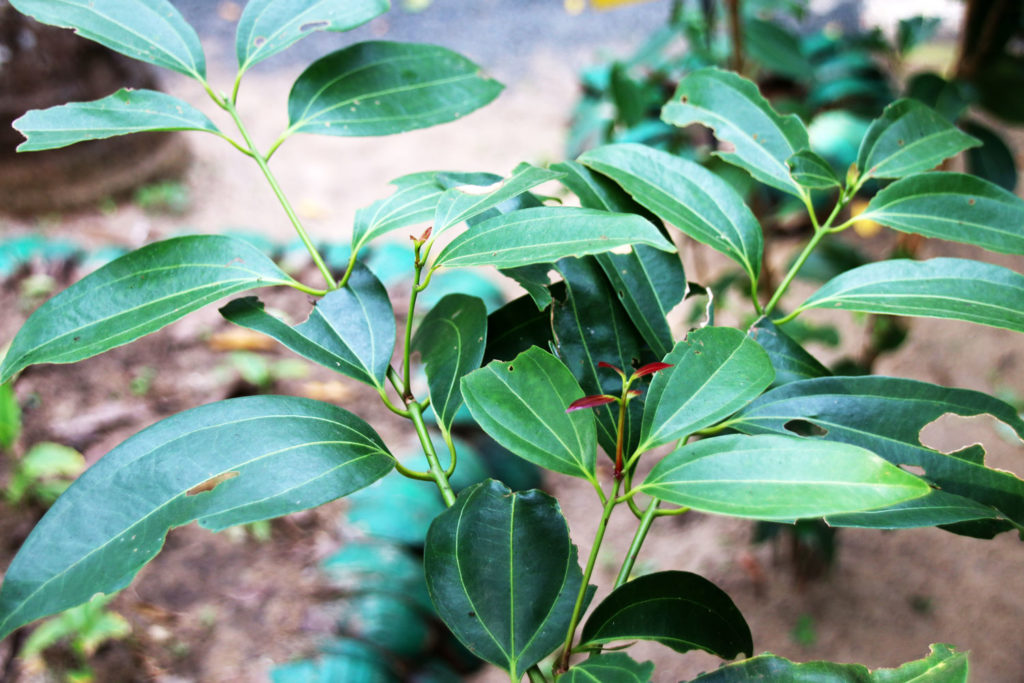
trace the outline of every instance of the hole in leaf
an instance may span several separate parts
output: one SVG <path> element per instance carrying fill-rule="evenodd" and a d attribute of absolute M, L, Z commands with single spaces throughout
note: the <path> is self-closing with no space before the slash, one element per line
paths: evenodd
<path fill-rule="evenodd" d="M 321 20 L 307 23 L 300 26 L 300 32 L 306 32 L 318 30 L 327 28 L 329 26 L 329 22 L 325 20 Z"/>
<path fill-rule="evenodd" d="M 188 496 L 194 496 L 204 492 L 211 491 L 219 485 L 224 482 L 239 476 L 240 472 L 236 471 L 229 471 L 215 476 L 189 489 L 186 494 Z"/>
<path fill-rule="evenodd" d="M 902 464 L 898 466 L 905 471 L 912 474 L 919 476 L 925 476 L 926 472 L 924 468 L 916 465 L 910 465 Z"/>
<path fill-rule="evenodd" d="M 258 36 L 254 39 L 253 43 L 256 48 L 261 47 L 267 42 L 267 38 L 264 36 Z"/>
<path fill-rule="evenodd" d="M 507 369 L 508 369 L 509 372 L 513 372 L 514 371 L 514 367 L 510 364 Z"/>
<path fill-rule="evenodd" d="M 805 437 L 824 437 L 829 431 L 807 420 L 795 419 L 785 423 L 784 428 L 794 434 Z"/>
<path fill-rule="evenodd" d="M 918 437 L 922 445 L 945 454 L 953 454 L 968 446 L 979 445 L 983 431 L 990 426 L 987 417 L 982 415 L 966 417 L 951 413 L 946 413 L 924 426 L 919 433 Z"/>

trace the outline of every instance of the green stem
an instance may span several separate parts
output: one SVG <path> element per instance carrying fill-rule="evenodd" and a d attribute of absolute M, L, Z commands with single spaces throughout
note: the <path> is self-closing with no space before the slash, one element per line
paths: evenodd
<path fill-rule="evenodd" d="M 417 243 L 415 247 L 414 260 L 414 278 L 411 290 L 404 334 L 403 357 L 403 369 L 402 374 L 404 385 L 410 388 L 411 366 L 411 352 L 412 330 L 416 303 L 418 295 L 422 290 L 420 283 L 426 255 L 421 256 L 422 244 Z"/>
<path fill-rule="evenodd" d="M 330 289 L 336 289 L 337 285 L 326 264 L 302 225 L 300 220 L 270 169 L 265 157 L 259 153 L 232 102 L 224 101 L 222 106 L 231 116 L 258 166 L 266 179 L 297 233 L 307 249 L 314 263 L 322 274 Z"/>
<path fill-rule="evenodd" d="M 321 297 L 327 294 L 327 290 L 323 290 L 310 287 L 302 283 L 295 280 L 290 281 L 287 285 L 301 292 L 315 296 Z"/>
<path fill-rule="evenodd" d="M 441 465 L 434 448 L 423 419 L 420 405 L 415 402 L 408 403 L 408 409 L 425 455 L 429 463 L 431 476 L 438 487 L 447 507 L 451 507 L 455 502 L 456 497 L 451 487 L 445 472 Z"/>
<path fill-rule="evenodd" d="M 592 574 L 595 567 L 598 554 L 606 531 L 609 518 L 616 504 L 616 500 L 621 484 L 621 479 L 615 479 L 612 493 L 607 498 L 586 566 L 566 637 L 560 662 L 560 671 L 568 671 L 573 639 L 583 613 L 583 606 Z"/>
<path fill-rule="evenodd" d="M 828 231 L 818 229 L 815 232 L 794 263 L 765 307 L 763 315 L 768 316 L 773 311 L 776 305 L 788 288 L 797 274 L 818 244 Z"/>
<path fill-rule="evenodd" d="M 653 499 L 641 518 L 640 523 L 634 535 L 632 542 L 613 586 L 613 590 L 626 583 L 631 573 L 643 543 L 655 517 L 660 500 Z"/>

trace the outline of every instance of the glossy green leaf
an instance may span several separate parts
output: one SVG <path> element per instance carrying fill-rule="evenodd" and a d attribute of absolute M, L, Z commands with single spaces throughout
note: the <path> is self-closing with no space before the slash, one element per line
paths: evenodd
<path fill-rule="evenodd" d="M 493 360 L 510 360 L 533 345 L 547 349 L 553 340 L 550 309 L 538 310 L 531 296 L 525 295 L 506 304 L 489 315 L 487 326 L 487 338 L 483 360 L 485 364 Z"/>
<path fill-rule="evenodd" d="M 863 512 L 827 516 L 825 520 L 830 526 L 885 529 L 898 529 L 948 525 L 968 521 L 999 518 L 999 514 L 992 508 L 984 506 L 969 499 L 937 490 L 933 490 L 925 496 L 889 507 Z"/>
<path fill-rule="evenodd" d="M 554 305 L 550 313 L 556 353 L 567 366 L 587 395 L 601 394 L 620 395 L 622 378 L 612 371 L 597 367 L 600 362 L 610 363 L 626 370 L 658 359 L 643 351 L 643 340 L 615 295 L 596 259 L 564 259 L 556 265 L 563 278 L 564 291 L 555 293 Z M 610 404 L 591 410 L 597 420 L 598 441 L 605 453 L 613 458 L 616 451 L 618 416 L 618 406 Z M 639 442 L 642 401 L 634 400 L 629 403 L 624 426 L 624 448 L 630 452 Z M 643 385 L 638 383 L 635 388 L 640 389 Z"/>
<path fill-rule="evenodd" d="M 428 383 L 431 407 L 445 428 L 449 428 L 463 402 L 459 384 L 466 374 L 479 368 L 483 357 L 487 333 L 487 312 L 483 302 L 479 298 L 462 294 L 449 294 L 440 300 L 428 313 L 420 324 L 412 341 L 412 348 L 420 353 Z"/>
<path fill-rule="evenodd" d="M 765 350 L 775 371 L 773 386 L 781 385 L 793 381 L 831 375 L 830 371 L 780 328 L 767 318 L 763 317 L 748 329 L 748 335 Z"/>
<path fill-rule="evenodd" d="M 483 430 L 500 444 L 525 460 L 554 471 L 591 480 L 595 479 L 596 437 L 593 415 L 587 411 L 566 413 L 569 404 L 585 395 L 573 376 L 560 360 L 534 346 L 509 362 L 494 361 L 462 378 L 462 395 L 473 417 Z"/>
<path fill-rule="evenodd" d="M 916 99 L 901 99 L 887 106 L 881 116 L 872 123 L 861 143 L 857 159 L 857 166 L 862 175 L 880 178 L 897 178 L 932 169 L 944 160 L 980 143 L 977 139 L 961 131 L 929 107 Z"/>
<path fill-rule="evenodd" d="M 994 183 L 1007 190 L 1013 192 L 1017 186 L 1018 176 L 1015 157 L 1006 140 L 992 129 L 974 120 L 969 120 L 961 124 L 964 131 L 978 139 L 982 144 L 967 150 L 965 159 L 967 172 Z"/>
<path fill-rule="evenodd" d="M 12 125 L 27 138 L 18 147 L 18 152 L 25 152 L 60 148 L 80 142 L 146 131 L 176 131 L 191 130 L 218 133 L 217 127 L 207 116 L 184 101 L 170 95 L 150 90 L 134 90 L 122 89 L 97 101 L 68 103 L 43 110 L 31 110 L 15 121 Z"/>
<path fill-rule="evenodd" d="M 169 529 L 196 520 L 207 529 L 220 530 L 230 526 L 270 518 L 320 505 L 370 484 L 391 470 L 394 460 L 379 437 L 364 421 L 349 412 L 322 402 L 283 396 L 258 396 L 224 401 L 196 408 L 165 419 L 124 442 L 91 467 L 67 491 L 36 526 L 7 571 L 0 595 L 0 638 L 31 620 L 89 600 L 97 592 L 110 593 L 121 589 L 158 552 Z"/>
<path fill-rule="evenodd" d="M 641 204 L 694 239 L 725 254 L 740 264 L 752 279 L 757 279 L 762 259 L 763 241 L 760 225 L 741 197 L 728 183 L 698 164 L 671 154 L 636 144 L 616 144 L 591 150 L 580 157 L 580 162 L 610 177 L 617 182 Z"/>
<path fill-rule="evenodd" d="M 761 346 L 738 330 L 725 327 L 706 327 L 690 333 L 663 361 L 674 366 L 656 374 L 647 393 L 640 448 L 646 450 L 677 440 L 724 419 L 751 401 L 770 385 L 774 377 L 774 371 L 768 355 Z"/>
<path fill-rule="evenodd" d="M 957 651 L 949 645 L 938 644 L 931 646 L 931 654 L 924 659 L 910 662 L 896 669 L 879 669 L 871 671 L 859 664 L 845 664 L 821 661 L 798 663 L 770 654 L 765 654 L 749 659 L 725 665 L 713 672 L 699 676 L 688 683 L 746 683 L 753 680 L 774 681 L 793 683 L 967 683 L 968 669 L 967 653 Z"/>
<path fill-rule="evenodd" d="M 299 76 L 289 95 L 289 131 L 345 136 L 376 136 L 389 135 L 449 122 L 466 115 L 492 101 L 503 87 L 497 82 L 481 75 L 479 67 L 460 55 L 442 47 L 420 44 L 374 41 L 360 43 L 330 54 L 316 61 Z"/>
<path fill-rule="evenodd" d="M 947 413 L 968 417 L 987 413 L 1008 425 L 1024 440 L 1024 422 L 1012 407 L 983 393 L 960 389 L 953 389 L 906 379 L 883 377 L 834 377 L 793 382 L 769 391 L 729 421 L 730 428 L 752 434 L 790 434 L 793 423 L 808 423 L 825 432 L 824 439 L 854 444 L 868 449 L 894 464 L 923 467 L 926 478 L 948 493 L 959 495 L 997 509 L 1019 524 L 1024 522 L 1024 482 L 1011 473 L 984 467 L 984 449 L 978 444 L 951 454 L 944 454 L 922 446 L 919 434 L 926 425 Z"/>
<path fill-rule="evenodd" d="M 117 259 L 82 279 L 48 301 L 32 315 L 13 340 L 0 370 L 4 382 L 29 365 L 40 363 L 70 363 L 90 357 L 153 332 L 195 310 L 224 296 L 259 287 L 290 283 L 291 279 L 260 251 L 243 241 L 221 236 L 206 235 L 174 238 L 146 246 Z"/>
<path fill-rule="evenodd" d="M 625 654 L 617 652 L 594 655 L 582 662 L 575 664 L 567 671 L 556 678 L 557 683 L 650 683 L 654 670 L 653 662 L 638 663 Z"/>
<path fill-rule="evenodd" d="M 444 230 L 479 215 L 510 199 L 514 198 L 542 183 L 558 178 L 562 174 L 524 163 L 516 167 L 510 177 L 501 182 L 500 186 L 492 190 L 472 193 L 460 188 L 448 189 L 439 200 L 433 222 L 434 231 Z"/>
<path fill-rule="evenodd" d="M 732 144 L 735 151 L 715 153 L 728 162 L 746 169 L 756 180 L 801 198 L 803 190 L 792 178 L 786 162 L 794 153 L 809 147 L 807 131 L 802 121 L 795 115 L 780 116 L 771 107 L 753 83 L 733 73 L 714 68 L 706 68 L 691 73 L 681 81 L 673 97 L 662 110 L 662 120 L 679 127 L 699 123 L 713 129 L 718 139 Z"/>
<path fill-rule="evenodd" d="M 13 383 L 8 381 L 0 386 L 0 449 L 7 450 L 11 448 L 21 435 L 22 428 L 21 409 L 13 388 Z"/>
<path fill-rule="evenodd" d="M 45 24 L 74 29 L 79 35 L 133 58 L 167 68 L 200 80 L 205 79 L 205 60 L 201 44 L 196 33 L 169 1 L 162 0 L 12 0 L 10 4 L 19 11 Z"/>
<path fill-rule="evenodd" d="M 222 315 L 235 324 L 262 332 L 276 339 L 290 349 L 306 358 L 345 375 L 379 388 L 383 386 L 395 343 L 396 329 L 393 310 L 385 288 L 367 268 L 357 263 L 352 275 L 344 288 L 331 291 L 316 303 L 307 321 L 292 327 L 265 311 L 261 302 L 253 296 L 233 301 L 221 309 Z"/>
<path fill-rule="evenodd" d="M 997 252 L 1024 254 L 1024 201 L 1009 191 L 978 177 L 957 173 L 935 172 L 909 176 L 893 183 L 874 196 L 859 219 L 876 221 L 900 231 L 975 245 Z"/>
<path fill-rule="evenodd" d="M 455 504 L 436 519 L 428 532 L 424 560 L 429 592 L 442 620 L 474 654 L 511 672 L 511 680 L 518 681 L 528 668 L 556 649 L 562 643 L 582 581 L 576 548 L 572 543 L 556 500 L 537 490 L 514 493 L 498 482 L 487 481 L 461 492 Z"/>
<path fill-rule="evenodd" d="M 741 613 L 727 594 L 708 580 L 694 573 L 679 571 L 664 571 L 638 577 L 617 588 L 594 609 L 583 627 L 579 647 L 587 648 L 625 640 L 653 640 L 681 653 L 699 649 L 729 660 L 741 654 L 751 655 L 754 651 L 751 632 Z"/>
<path fill-rule="evenodd" d="M 316 31 L 347 31 L 357 27 L 386 12 L 389 8 L 389 0 L 249 0 L 238 22 L 236 33 L 236 52 L 240 72 L 244 72 L 253 65 L 287 48 L 296 42 Z"/>
<path fill-rule="evenodd" d="M 678 255 L 638 245 L 628 254 L 606 253 L 597 255 L 597 260 L 630 318 L 656 356 L 660 358 L 669 352 L 674 340 L 666 316 L 687 294 L 687 283 L 682 263 Z M 610 211 L 642 213 L 646 210 L 609 179 L 575 162 L 564 162 L 551 167 L 564 173 L 560 181 L 578 196 L 583 207 Z"/>
<path fill-rule="evenodd" d="M 671 452 L 658 462 L 638 489 L 659 499 L 705 512 L 771 521 L 785 521 L 879 508 L 923 496 L 931 490 L 926 483 L 863 448 L 845 443 L 789 436 L 736 434 L 711 438 L 687 444 Z"/>
<path fill-rule="evenodd" d="M 660 234 L 652 224 L 638 216 L 571 207 L 535 207 L 500 215 L 472 226 L 446 246 L 436 259 L 434 267 L 493 266 L 499 268 L 508 268 L 540 263 L 551 263 L 564 257 L 596 254 L 631 245 L 643 244 L 665 251 L 674 251 L 674 246 Z"/>
<path fill-rule="evenodd" d="M 1006 268 L 972 260 L 949 258 L 936 258 L 925 261 L 891 260 L 861 266 L 832 279 L 797 308 L 798 313 L 815 307 L 897 315 L 955 319 L 1024 332 L 1024 309 L 1017 303 L 1024 300 L 1024 276 Z"/>
<path fill-rule="evenodd" d="M 787 165 L 790 167 L 793 179 L 800 185 L 808 189 L 828 189 L 841 186 L 841 182 L 831 165 L 819 155 L 809 149 L 799 151 L 787 160 Z"/>

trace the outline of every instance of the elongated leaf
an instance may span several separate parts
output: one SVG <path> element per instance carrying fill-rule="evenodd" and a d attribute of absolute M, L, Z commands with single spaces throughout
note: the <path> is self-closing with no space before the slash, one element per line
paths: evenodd
<path fill-rule="evenodd" d="M 184 19 L 168 0 L 12 0 L 11 5 L 20 12 L 31 16 L 41 23 L 73 29 L 80 35 L 130 57 L 170 69 L 199 80 L 205 79 L 205 58 L 196 32 Z"/>
<path fill-rule="evenodd" d="M 1024 332 L 1024 309 L 1018 303 L 1024 300 L 1024 276 L 1006 268 L 972 260 L 949 258 L 937 258 L 926 261 L 889 260 L 858 267 L 832 279 L 797 308 L 798 312 L 813 308 L 830 308 L 864 312 L 961 320 Z"/>
<path fill-rule="evenodd" d="M 597 255 L 597 260 L 633 323 L 658 358 L 668 353 L 674 341 L 666 316 L 686 295 L 688 290 L 684 268 L 678 256 L 638 244 L 629 254 L 606 253 Z M 565 175 L 559 180 L 579 197 L 582 207 L 619 212 L 645 213 L 646 209 L 637 203 L 608 178 L 574 162 L 562 162 L 551 167 Z"/>
<path fill-rule="evenodd" d="M 748 331 L 748 335 L 767 352 L 775 372 L 774 386 L 781 385 L 796 380 L 827 376 L 831 374 L 829 370 L 769 319 L 762 317 Z"/>
<path fill-rule="evenodd" d="M 790 683 L 967 683 L 968 669 L 967 653 L 957 651 L 950 645 L 936 644 L 931 646 L 931 653 L 927 658 L 908 663 L 896 669 L 879 669 L 871 671 L 859 664 L 845 664 L 821 661 L 798 663 L 767 653 L 747 660 L 725 665 L 713 672 L 701 675 L 688 683 L 746 683 L 753 680 L 774 681 L 786 681 Z"/>
<path fill-rule="evenodd" d="M 804 149 L 799 151 L 787 160 L 787 164 L 790 168 L 793 179 L 800 185 L 809 189 L 828 189 L 841 186 L 841 182 L 831 165 L 817 154 L 809 149 Z"/>
<path fill-rule="evenodd" d="M 887 105 L 881 116 L 872 123 L 859 148 L 857 160 L 858 168 L 863 175 L 881 178 L 898 178 L 914 173 L 930 170 L 946 159 L 966 149 L 981 144 L 977 139 L 961 131 L 929 107 L 916 99 L 902 99 Z"/>
<path fill-rule="evenodd" d="M 219 298 L 252 288 L 289 283 L 291 279 L 262 253 L 244 241 L 220 236 L 186 236 L 155 243 L 121 257 L 92 273 L 48 301 L 33 314 L 15 337 L 0 369 L 4 382 L 29 365 L 40 363 L 70 363 L 90 357 L 148 334 Z"/>
<path fill-rule="evenodd" d="M 459 383 L 466 374 L 479 368 L 483 357 L 487 333 L 487 312 L 483 301 L 476 297 L 459 294 L 450 294 L 441 299 L 430 311 L 421 323 L 412 342 L 413 349 L 419 351 L 427 378 L 432 409 L 442 424 L 449 428 L 463 401 Z"/>
<path fill-rule="evenodd" d="M 574 665 L 567 671 L 556 678 L 557 683 L 593 683 L 597 681 L 604 683 L 650 683 L 654 670 L 653 662 L 638 663 L 623 653 L 614 652 L 595 655 L 582 662 Z"/>
<path fill-rule="evenodd" d="M 480 194 L 469 193 L 462 189 L 454 188 L 447 190 L 438 202 L 433 224 L 435 231 L 443 230 L 475 217 L 504 202 L 517 196 L 542 183 L 559 178 L 560 173 L 523 163 L 516 167 L 510 177 L 502 182 L 496 189 Z"/>
<path fill-rule="evenodd" d="M 218 129 L 206 115 L 176 97 L 150 90 L 122 90 L 96 101 L 64 104 L 43 110 L 30 110 L 12 124 L 27 138 L 17 150 L 23 152 L 60 148 L 80 142 L 146 131 L 170 131 L 193 130 L 217 133 Z"/>
<path fill-rule="evenodd" d="M 345 136 L 376 136 L 389 135 L 449 122 L 466 115 L 492 101 L 503 87 L 495 81 L 482 76 L 478 66 L 456 53 L 436 46 L 375 41 L 356 44 L 318 59 L 300 75 L 289 96 L 289 131 Z"/>
<path fill-rule="evenodd" d="M 876 221 L 900 231 L 971 244 L 998 252 L 1024 254 L 1024 200 L 994 184 L 974 176 L 956 173 L 933 172 L 906 177 L 894 183 L 875 195 L 859 219 Z"/>
<path fill-rule="evenodd" d="M 662 236 L 652 224 L 638 216 L 571 207 L 535 207 L 497 216 L 474 226 L 455 238 L 437 257 L 434 267 L 490 266 L 508 268 L 540 263 L 550 263 L 569 256 L 581 256 L 609 251 L 623 246 L 643 244 L 665 251 L 674 251 L 672 244 Z"/>
<path fill-rule="evenodd" d="M 358 263 L 346 287 L 332 291 L 317 302 L 307 321 L 293 327 L 264 311 L 262 303 L 252 296 L 233 301 L 221 309 L 222 316 L 234 323 L 267 334 L 306 358 L 345 375 L 379 388 L 383 385 L 394 347 L 396 331 L 394 313 L 384 287 L 368 269 Z"/>
<path fill-rule="evenodd" d="M 763 239 L 758 222 L 737 192 L 726 182 L 700 165 L 661 151 L 635 144 L 616 144 L 591 150 L 580 157 L 580 162 L 610 177 L 621 185 L 638 202 L 691 237 L 725 254 L 740 264 L 752 279 L 757 279 L 762 259 Z"/>
<path fill-rule="evenodd" d="M 462 395 L 472 415 L 481 428 L 500 444 L 526 460 L 551 470 L 591 480 L 595 479 L 596 437 L 593 415 L 588 411 L 566 413 L 569 404 L 585 395 L 562 361 L 534 346 L 509 362 L 494 361 L 462 378 Z"/>
<path fill-rule="evenodd" d="M 428 533 L 424 560 L 429 592 L 441 618 L 474 654 L 509 671 L 512 679 L 518 681 L 527 669 L 558 647 L 565 635 L 582 579 L 575 546 L 571 543 L 566 523 L 555 500 L 538 490 L 514 493 L 498 482 L 489 480 L 461 492 L 454 506 L 435 519 Z"/>
<path fill-rule="evenodd" d="M 357 416 L 323 402 L 280 396 L 259 396 L 224 401 L 186 411 L 158 423 L 127 440 L 86 471 L 51 508 L 26 541 L 7 572 L 0 594 L 0 638 L 29 621 L 89 600 L 97 592 L 109 593 L 122 589 L 159 550 L 168 529 L 197 520 L 202 526 L 216 530 L 317 506 L 368 485 L 392 469 L 393 459 L 376 433 Z"/>
<path fill-rule="evenodd" d="M 969 499 L 937 490 L 933 490 L 925 496 L 893 506 L 870 511 L 829 516 L 824 519 L 830 526 L 887 529 L 914 528 L 955 524 L 967 521 L 998 518 L 999 514 L 992 508 L 984 506 Z"/>
<path fill-rule="evenodd" d="M 386 12 L 390 8 L 387 0 L 249 0 L 239 20 L 236 35 L 236 52 L 240 72 L 244 72 L 253 65 L 285 49 L 315 31 L 347 31 L 357 27 Z"/>
<path fill-rule="evenodd" d="M 716 153 L 725 160 L 745 169 L 757 180 L 788 193 L 801 197 L 804 191 L 792 178 L 786 162 L 794 153 L 809 147 L 807 129 L 796 115 L 779 116 L 760 94 L 755 84 L 733 73 L 713 68 L 706 68 L 691 73 L 681 81 L 673 98 L 662 110 L 662 120 L 679 127 L 699 123 L 713 129 L 718 139 L 733 144 L 734 151 Z"/>
<path fill-rule="evenodd" d="M 707 327 L 690 333 L 685 341 L 680 341 L 664 361 L 674 366 L 655 375 L 646 399 L 640 449 L 646 450 L 674 441 L 726 418 L 754 399 L 772 383 L 774 372 L 768 354 L 755 342 L 738 330 L 722 327 Z"/>
<path fill-rule="evenodd" d="M 867 448 L 894 464 L 923 467 L 926 478 L 948 493 L 959 495 L 997 509 L 1017 523 L 1024 523 L 1024 482 L 1009 472 L 984 467 L 984 449 L 978 444 L 949 455 L 923 447 L 919 434 L 926 425 L 947 413 L 964 416 L 989 414 L 1007 424 L 1024 440 L 1024 423 L 1011 406 L 980 392 L 948 388 L 910 380 L 885 377 L 835 377 L 793 382 L 769 391 L 730 420 L 730 427 L 751 434 L 792 434 L 787 425 L 794 421 L 807 422 L 826 432 L 823 439 L 845 442 Z"/>
<path fill-rule="evenodd" d="M 728 435 L 697 441 L 678 448 L 657 463 L 638 489 L 657 498 L 705 512 L 772 521 L 785 521 L 879 508 L 923 496 L 931 490 L 926 483 L 861 447 L 824 440 L 771 435 Z"/>
<path fill-rule="evenodd" d="M 622 378 L 612 371 L 597 367 L 602 361 L 628 370 L 657 359 L 643 351 L 643 340 L 618 300 L 594 258 L 564 259 L 557 264 L 558 272 L 562 273 L 565 289 L 563 294 L 556 293 L 551 318 L 556 352 L 575 377 L 586 394 L 603 394 L 620 395 Z M 614 459 L 616 451 L 618 419 L 618 404 L 598 407 L 592 411 L 597 419 L 598 440 L 604 452 Z M 642 401 L 634 400 L 629 403 L 624 426 L 623 448 L 629 453 L 639 442 Z M 638 383 L 635 388 L 640 389 L 643 385 Z"/>
<path fill-rule="evenodd" d="M 579 647 L 592 647 L 624 640 L 653 640 L 681 653 L 699 649 L 729 660 L 741 654 L 751 655 L 754 651 L 751 632 L 741 613 L 727 594 L 708 580 L 694 573 L 679 571 L 663 571 L 639 577 L 617 588 L 594 609 L 583 628 Z"/>

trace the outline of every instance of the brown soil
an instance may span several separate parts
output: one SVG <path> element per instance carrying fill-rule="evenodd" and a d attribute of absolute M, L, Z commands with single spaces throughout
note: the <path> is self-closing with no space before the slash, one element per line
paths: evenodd
<path fill-rule="evenodd" d="M 730 592 L 752 626 L 756 648 L 801 660 L 828 658 L 888 667 L 926 654 L 929 642 L 947 642 L 972 651 L 973 680 L 982 683 L 1024 682 L 1024 550 L 1010 533 L 987 543 L 934 530 L 885 533 L 842 530 L 838 563 L 822 580 L 796 583 L 782 546 L 750 546 L 751 525 L 739 520 L 694 515 L 659 522 L 639 558 L 643 570 L 684 569 L 701 572 Z M 337 522 L 343 503 L 275 522 L 270 543 L 188 527 L 171 532 L 165 550 L 112 605 L 132 623 L 133 636 L 102 651 L 96 663 L 100 681 L 265 681 L 270 666 L 313 651 L 331 627 L 317 612 L 325 589 L 314 567 L 341 540 Z M 386 181 L 401 174 L 435 168 L 507 172 L 523 159 L 539 162 L 559 159 L 567 110 L 574 96 L 573 75 L 552 57 L 537 55 L 533 69 L 492 106 L 456 124 L 382 140 L 294 139 L 274 159 L 274 169 L 315 235 L 343 242 L 356 209 L 387 193 Z M 238 387 L 218 374 L 224 355 L 209 348 L 209 337 L 228 328 L 212 307 L 138 343 L 73 366 L 34 368 L 25 373 L 16 390 L 26 407 L 23 446 L 42 440 L 68 441 L 94 460 L 133 432 L 177 410 L 223 398 Z M 132 246 L 183 231 L 252 227 L 280 241 L 290 239 L 286 222 L 255 168 L 225 145 L 198 137 L 191 139 L 196 161 L 187 179 L 194 204 L 184 218 L 154 217 L 129 204 L 110 214 L 95 212 L 37 222 L 6 220 L 6 236 L 35 229 L 98 244 L 111 241 Z M 1024 355 L 1019 336 L 983 327 L 915 321 L 910 344 L 880 362 L 879 372 L 983 390 L 1024 390 Z M 273 140 L 285 119 L 283 100 L 295 72 L 253 73 L 241 103 L 261 141 Z M 932 443 L 947 448 L 982 439 L 994 464 L 1023 474 L 1021 443 L 1005 441 L 989 424 L 944 424 Z M 562 477 L 551 477 L 547 486 L 560 500 L 583 556 L 588 551 L 596 520 L 592 490 Z M 675 681 L 716 666 L 715 659 L 698 654 L 679 657 L 656 647 L 639 647 L 634 655 L 658 660 L 658 681 Z M 388 443 L 403 444 L 409 437 L 367 400 L 355 382 L 333 386 L 343 406 L 378 424 Z M 633 520 L 626 511 L 615 515 L 599 565 L 598 583 L 607 586 L 632 533 Z M 0 566 L 5 566 L 39 511 L 3 508 L 0 513 Z M 24 317 L 15 283 L 7 283 L 0 294 L 5 315 L 0 338 L 7 341 Z M 132 395 L 131 382 L 146 367 L 157 368 L 151 387 L 141 396 Z M 171 91 L 199 105 L 203 94 L 187 84 L 171 82 Z M 325 387 L 294 380 L 276 390 L 306 394 Z M 9 665 L 10 681 L 46 680 L 38 674 L 16 673 L 18 662 Z M 0 647 L 0 673 L 14 643 L 10 639 Z M 504 680 L 498 672 L 485 672 L 477 681 Z M 983 256 L 1022 269 L 1022 261 Z"/>

